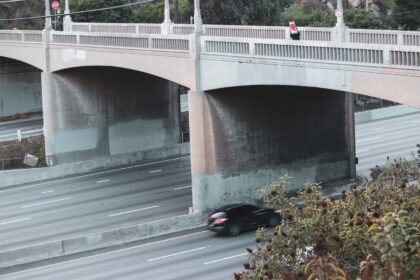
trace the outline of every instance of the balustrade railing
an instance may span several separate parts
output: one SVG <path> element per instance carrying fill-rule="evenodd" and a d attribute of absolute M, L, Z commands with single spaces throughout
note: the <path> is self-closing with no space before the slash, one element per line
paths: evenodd
<path fill-rule="evenodd" d="M 350 64 L 355 64 L 393 66 L 420 67 L 420 48 L 408 46 L 401 47 L 382 45 L 374 45 L 376 46 L 348 43 L 314 42 L 310 43 L 297 41 L 285 40 L 272 40 L 267 39 L 263 40 L 249 39 L 210 37 L 203 36 L 201 43 L 201 52 L 205 54 L 238 55 L 265 58 L 277 58 L 291 60 L 297 60 L 323 62 L 332 62 Z"/>
<path fill-rule="evenodd" d="M 377 30 L 359 29 L 353 29 L 345 28 L 345 42 L 350 43 L 358 43 L 388 45 L 420 46 L 420 32 L 416 31 Z M 289 27 L 263 26 L 249 26 L 227 25 L 204 25 L 203 28 L 205 36 L 232 37 L 251 38 L 274 39 L 286 39 L 290 38 Z M 161 34 L 161 24 L 128 24 L 106 23 L 72 23 L 72 31 L 97 32 L 120 33 L 155 34 Z M 335 28 L 298 27 L 301 33 L 300 39 L 306 41 L 335 41 Z M 173 24 L 171 31 L 174 34 L 187 35 L 194 33 L 194 26 L 191 24 Z"/>
<path fill-rule="evenodd" d="M 63 44 L 78 45 L 102 47 L 136 48 L 145 49 L 151 49 L 166 50 L 188 52 L 190 48 L 189 36 L 175 35 L 166 36 L 164 35 L 150 35 L 144 34 L 140 35 L 134 34 L 123 34 L 101 33 L 95 33 L 87 32 L 74 34 L 73 32 L 51 32 L 51 36 L 50 40 L 52 44 Z"/>
<path fill-rule="evenodd" d="M 7 41 L 28 42 L 42 42 L 42 32 L 40 31 L 20 30 L 0 30 L 0 41 Z"/>
<path fill-rule="evenodd" d="M 375 30 L 356 30 L 348 29 L 345 34 L 346 42 L 338 42 L 334 40 L 333 29 L 323 28 L 301 28 L 303 41 L 288 40 L 288 30 L 283 27 L 249 27 L 215 26 L 207 25 L 205 34 L 201 38 L 201 53 L 205 54 L 238 55 L 312 61 L 319 61 L 355 64 L 378 65 L 404 67 L 420 67 L 420 32 L 411 32 Z M 109 47 L 143 49 L 154 49 L 158 50 L 187 52 L 194 51 L 193 37 L 184 34 L 192 30 L 192 25 L 173 25 L 171 30 L 179 34 L 160 35 L 162 34 L 88 32 L 67 32 L 51 31 L 49 40 L 51 44 L 62 44 L 101 47 Z M 39 31 L 22 31 L 0 30 L 0 41 L 39 43 L 43 42 L 43 33 Z M 126 30 L 135 26 L 136 32 L 140 30 L 140 25 L 125 25 Z M 142 25 L 144 27 L 148 26 L 150 32 L 159 25 Z M 106 28 L 115 28 L 112 24 Z"/>

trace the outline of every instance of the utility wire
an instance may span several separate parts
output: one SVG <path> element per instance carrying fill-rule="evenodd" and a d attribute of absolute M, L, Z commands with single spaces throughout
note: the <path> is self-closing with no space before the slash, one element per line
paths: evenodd
<path fill-rule="evenodd" d="M 101 8 L 88 10 L 82 11 L 73 12 L 65 14 L 61 14 L 46 16 L 40 16 L 26 17 L 18 18 L 0 19 L 0 21 L 10 21 L 27 20 L 40 19 L 57 17 L 58 16 L 60 17 L 72 15 L 87 13 L 103 11 L 117 9 L 127 7 L 129 7 L 141 4 L 152 2 L 156 1 L 154 0 L 142 0 L 144 1 L 140 1 L 133 3 L 126 4 L 115 6 Z"/>

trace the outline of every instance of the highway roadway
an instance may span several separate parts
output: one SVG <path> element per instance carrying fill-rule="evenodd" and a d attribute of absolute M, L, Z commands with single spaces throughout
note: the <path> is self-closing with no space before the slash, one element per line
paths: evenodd
<path fill-rule="evenodd" d="M 202 229 L 198 229 L 180 233 L 176 235 L 166 236 L 138 244 L 134 246 L 114 251 L 102 252 L 95 255 L 89 255 L 63 262 L 40 267 L 27 267 L 21 271 L 3 271 L 4 275 L 0 279 L 17 280 L 29 279 L 34 280 L 74 280 L 100 280 L 140 280 L 144 279 L 163 280 L 213 280 L 232 279 L 234 272 L 239 272 L 243 270 L 243 264 L 247 262 L 248 256 L 245 248 L 255 248 L 255 235 L 253 231 L 244 233 L 237 237 L 217 236 L 211 232 Z"/>
<path fill-rule="evenodd" d="M 186 213 L 191 205 L 191 186 L 189 157 L 140 165 L 65 179 L 0 191 L 0 225 L 2 229 L 2 237 L 0 241 L 0 249 L 18 247 L 25 243 L 31 243 L 80 233 L 89 232 L 173 216 Z M 234 238 L 217 236 L 203 229 L 199 229 L 144 241 L 130 248 L 85 256 L 81 258 L 40 267 L 27 267 L 22 271 L 2 270 L 0 279 L 171 279 L 231 279 L 233 272 L 242 270 L 242 264 L 248 260 L 244 247 L 253 247 L 255 236 L 252 231 Z M 411 156 L 416 150 L 415 144 L 420 143 L 420 114 L 416 114 L 362 124 L 356 126 L 356 149 L 359 159 L 358 174 L 367 173 L 372 166 L 384 163 L 388 155 L 394 158 Z"/>
<path fill-rule="evenodd" d="M 120 227 L 152 221 L 183 214 L 187 214 L 192 200 L 191 194 L 190 157 L 185 157 L 146 164 L 141 164 L 113 170 L 83 175 L 71 178 L 54 180 L 7 189 L 0 190 L 0 227 L 1 231 L 0 246 L 0 251 L 23 247 L 31 244 L 63 239 Z"/>
<path fill-rule="evenodd" d="M 414 155 L 417 155 L 417 149 L 416 144 L 420 144 L 420 114 L 412 114 L 408 115 L 371 122 L 356 125 L 355 131 L 356 133 L 356 155 L 359 159 L 359 164 L 356 166 L 358 175 L 363 176 L 369 175 L 369 170 L 376 165 L 383 165 L 386 161 L 388 156 L 392 159 L 405 158 L 412 161 Z"/>

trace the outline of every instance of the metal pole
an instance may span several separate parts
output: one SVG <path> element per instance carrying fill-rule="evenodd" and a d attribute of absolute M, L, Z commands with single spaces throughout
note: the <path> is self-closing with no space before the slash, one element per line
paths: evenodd
<path fill-rule="evenodd" d="M 365 4 L 365 8 L 366 12 L 369 12 L 369 0 L 366 0 Z"/>
<path fill-rule="evenodd" d="M 45 24 L 44 29 L 50 30 L 52 29 L 51 24 L 51 19 L 50 15 L 51 17 L 50 8 L 50 4 L 49 0 L 45 0 L 45 16 L 46 16 L 45 20 Z"/>

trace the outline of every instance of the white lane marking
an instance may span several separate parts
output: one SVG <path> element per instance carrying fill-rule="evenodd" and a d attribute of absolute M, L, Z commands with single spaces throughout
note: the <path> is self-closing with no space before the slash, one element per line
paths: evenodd
<path fill-rule="evenodd" d="M 4 225 L 18 222 L 30 220 L 33 218 L 31 217 L 27 217 L 29 218 L 24 218 L 10 221 L 4 222 L 0 222 L 0 225 Z"/>
<path fill-rule="evenodd" d="M 356 150 L 356 154 L 367 152 L 370 150 L 368 149 L 365 149 L 361 150 Z"/>
<path fill-rule="evenodd" d="M 191 186 L 183 186 L 185 187 L 180 187 L 173 189 L 174 191 L 179 190 L 186 189 L 187 188 L 191 188 Z"/>
<path fill-rule="evenodd" d="M 206 265 L 219 262 L 222 261 L 234 258 L 246 255 L 249 253 L 243 253 L 241 254 L 240 254 L 232 256 L 227 257 L 220 259 L 207 262 L 203 263 L 203 265 Z"/>
<path fill-rule="evenodd" d="M 162 171 L 160 168 L 159 170 L 155 170 L 148 172 L 152 174 L 153 173 L 163 172 Z"/>
<path fill-rule="evenodd" d="M 72 197 L 67 197 L 65 198 L 54 200 L 43 202 L 37 203 L 35 204 L 25 205 L 20 208 L 27 208 L 41 205 L 48 204 L 52 203 L 59 202 L 67 200 L 70 200 L 71 198 Z"/>
<path fill-rule="evenodd" d="M 0 275 L 0 279 L 5 277 L 19 274 L 38 270 L 57 266 L 65 264 L 72 263 L 79 261 L 91 259 L 98 257 L 104 256 L 131 250 L 139 248 L 157 244 L 167 242 L 174 240 L 180 239 L 203 233 L 205 233 L 210 232 L 207 230 L 206 230 L 194 233 L 180 236 L 167 239 L 148 243 L 140 245 L 122 249 L 118 249 L 116 250 L 103 253 L 84 257 L 67 261 L 57 263 L 43 266 L 40 266 L 35 268 L 14 272 L 7 274 Z"/>
<path fill-rule="evenodd" d="M 95 182 L 98 184 L 106 182 L 109 182 L 111 180 L 109 179 L 104 179 L 106 180 L 102 180 Z"/>
<path fill-rule="evenodd" d="M 384 137 L 382 136 L 378 136 L 380 137 L 376 137 L 364 139 L 356 141 L 358 143 L 366 142 L 374 140 L 382 139 Z"/>
<path fill-rule="evenodd" d="M 381 127 L 379 128 L 375 128 L 374 131 L 384 130 L 383 129 L 385 128 Z"/>
<path fill-rule="evenodd" d="M 124 212 L 113 214 L 107 215 L 110 217 L 112 217 L 126 214 L 142 211 L 151 209 L 159 207 L 161 205 L 156 205 L 152 206 L 144 208 L 132 210 Z"/>
<path fill-rule="evenodd" d="M 146 261 L 149 262 L 159 260 L 166 258 L 167 258 L 179 255 L 188 253 L 201 250 L 205 249 L 207 247 L 201 247 L 197 248 L 189 250 L 176 253 L 168 255 L 155 258 L 153 258 Z"/>
<path fill-rule="evenodd" d="M 46 191 L 43 191 L 42 194 L 50 193 L 56 191 L 54 190 L 50 190 Z"/>
<path fill-rule="evenodd" d="M 100 172 L 83 175 L 72 177 L 57 180 L 53 181 L 50 181 L 34 184 L 16 188 L 4 190 L 0 190 L 0 194 L 2 192 L 7 192 L 34 187 L 47 184 L 56 183 L 77 179 L 84 178 L 97 175 L 106 174 L 119 171 L 131 169 L 146 166 L 173 161 L 181 159 L 190 158 L 190 156 L 184 156 L 186 157 L 182 157 L 171 159 L 165 160 L 142 164 L 127 167 L 109 170 Z"/>

